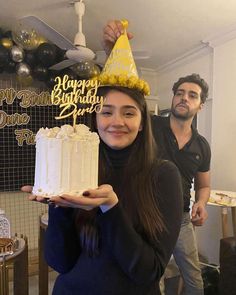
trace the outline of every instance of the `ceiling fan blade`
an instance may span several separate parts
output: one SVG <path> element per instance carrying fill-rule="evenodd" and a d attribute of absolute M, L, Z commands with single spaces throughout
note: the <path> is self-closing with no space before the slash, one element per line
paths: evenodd
<path fill-rule="evenodd" d="M 60 48 L 64 50 L 72 49 L 76 49 L 76 48 L 71 41 L 70 41 L 61 34 L 40 19 L 34 16 L 27 16 L 20 19 L 20 22 L 32 28 L 41 35 L 56 45 Z"/>
<path fill-rule="evenodd" d="M 150 58 L 149 52 L 144 50 L 135 50 L 132 52 L 135 60 L 139 60 L 148 59 Z M 101 50 L 103 51 L 96 51 L 96 55 L 94 61 L 95 63 L 103 65 L 106 62 L 107 56 L 105 52 L 105 51 Z"/>
<path fill-rule="evenodd" d="M 104 65 L 106 61 L 107 57 L 106 53 L 104 52 L 106 51 L 96 51 L 95 56 L 94 62 L 97 64 Z"/>
<path fill-rule="evenodd" d="M 135 50 L 134 49 L 133 54 L 134 59 L 138 60 L 145 59 L 149 59 L 150 57 L 150 52 L 149 52 L 145 50 Z"/>
<path fill-rule="evenodd" d="M 71 60 L 67 59 L 65 60 L 64 60 L 54 65 L 49 68 L 51 70 L 55 70 L 59 71 L 71 66 L 77 63 L 78 62 Z"/>

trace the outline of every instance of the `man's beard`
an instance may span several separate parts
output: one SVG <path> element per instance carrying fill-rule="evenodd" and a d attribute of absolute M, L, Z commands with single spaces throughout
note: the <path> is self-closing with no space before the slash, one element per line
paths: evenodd
<path fill-rule="evenodd" d="M 193 115 L 190 111 L 189 113 L 189 109 L 186 113 L 179 113 L 173 106 L 172 104 L 171 109 L 171 114 L 177 119 L 184 121 L 186 121 L 194 117 L 194 113 Z"/>

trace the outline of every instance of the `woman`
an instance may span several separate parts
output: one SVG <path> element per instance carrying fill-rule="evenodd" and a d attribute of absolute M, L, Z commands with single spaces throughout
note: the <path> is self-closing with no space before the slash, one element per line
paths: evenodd
<path fill-rule="evenodd" d="M 102 87 L 99 94 L 105 96 L 105 101 L 102 111 L 95 115 L 94 126 L 100 136 L 99 185 L 98 189 L 85 191 L 81 197 L 64 195 L 51 198 L 53 205 L 49 206 L 49 221 L 46 233 L 45 255 L 48 264 L 60 274 L 57 279 L 53 291 L 54 295 L 71 295 L 78 294 L 105 295 L 138 294 L 142 295 L 159 294 L 158 283 L 168 262 L 177 239 L 180 227 L 182 207 L 182 198 L 180 178 L 176 167 L 170 162 L 157 159 L 157 152 L 152 135 L 149 115 L 144 97 L 139 91 L 122 87 Z M 31 199 L 41 200 L 41 197 L 31 196 Z M 79 206 L 87 206 L 88 210 L 81 210 Z"/>

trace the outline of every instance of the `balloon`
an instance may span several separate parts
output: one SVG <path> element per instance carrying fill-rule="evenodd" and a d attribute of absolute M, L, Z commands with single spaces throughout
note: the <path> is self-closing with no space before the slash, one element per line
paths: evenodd
<path fill-rule="evenodd" d="M 32 76 L 31 75 L 27 76 L 17 76 L 19 75 L 16 76 L 18 83 L 22 86 L 30 86 L 32 84 L 33 80 Z"/>
<path fill-rule="evenodd" d="M 46 38 L 42 37 L 44 36 L 39 35 L 37 39 L 37 42 L 38 46 L 37 47 L 42 44 L 47 42 Z"/>
<path fill-rule="evenodd" d="M 32 67 L 36 64 L 36 56 L 35 51 L 27 51 L 26 50 L 25 55 L 24 61 Z"/>
<path fill-rule="evenodd" d="M 4 46 L 4 47 L 9 49 L 12 48 L 13 44 L 13 41 L 9 38 L 2 38 L 0 42 L 0 44 Z"/>
<path fill-rule="evenodd" d="M 18 62 L 18 63 L 23 61 L 24 57 L 24 51 L 21 47 L 20 49 L 19 47 L 14 45 L 11 50 L 11 57 L 13 61 Z"/>
<path fill-rule="evenodd" d="M 37 58 L 40 63 L 45 66 L 50 66 L 54 64 L 56 60 L 56 47 L 52 44 L 46 43 L 40 44 L 36 51 Z"/>
<path fill-rule="evenodd" d="M 3 32 L 1 28 L 0 29 L 0 38 L 4 37 L 3 36 Z"/>
<path fill-rule="evenodd" d="M 2 45 L 0 45 L 0 67 L 6 66 L 4 65 L 7 64 L 10 58 L 10 53 L 9 49 L 6 48 Z"/>
<path fill-rule="evenodd" d="M 56 83 L 55 80 L 56 77 L 60 75 L 59 74 L 54 72 L 49 71 L 49 73 L 48 77 L 46 81 L 46 85 L 51 89 L 53 88 Z"/>
<path fill-rule="evenodd" d="M 12 37 L 14 41 L 16 44 L 24 49 L 28 50 L 32 50 L 37 48 L 39 44 L 39 40 L 41 37 L 37 34 L 35 30 L 20 23 L 19 23 L 12 32 Z"/>
<path fill-rule="evenodd" d="M 19 63 L 16 67 L 16 74 L 19 76 L 29 76 L 31 74 L 31 70 L 28 64 L 21 62 L 23 63 Z"/>
<path fill-rule="evenodd" d="M 64 50 L 55 45 L 54 45 L 56 49 L 56 61 L 55 63 L 59 62 L 65 59 L 66 50 Z"/>
<path fill-rule="evenodd" d="M 60 71 L 60 76 L 64 76 L 67 75 L 69 76 L 69 80 L 76 80 L 78 79 L 78 75 L 71 69 L 68 68 L 66 69 L 61 72 Z"/>
<path fill-rule="evenodd" d="M 82 61 L 78 63 L 71 67 L 71 68 L 79 77 L 84 78 L 90 78 L 91 73 L 94 66 L 95 65 L 91 62 L 86 61 Z"/>
<path fill-rule="evenodd" d="M 48 78 L 48 69 L 45 67 L 41 65 L 36 65 L 38 66 L 34 67 L 33 72 L 33 76 L 39 80 L 42 81 L 46 81 Z"/>
<path fill-rule="evenodd" d="M 16 65 L 17 64 L 13 61 L 11 60 L 10 59 L 6 65 L 5 64 L 4 70 L 9 73 L 15 73 Z"/>
<path fill-rule="evenodd" d="M 12 32 L 10 31 L 6 31 L 5 33 L 4 31 L 3 37 L 7 38 L 12 39 Z"/>
<path fill-rule="evenodd" d="M 95 64 L 91 70 L 89 74 L 90 74 L 90 78 L 95 77 L 97 77 L 101 72 L 101 70 L 99 66 Z"/>

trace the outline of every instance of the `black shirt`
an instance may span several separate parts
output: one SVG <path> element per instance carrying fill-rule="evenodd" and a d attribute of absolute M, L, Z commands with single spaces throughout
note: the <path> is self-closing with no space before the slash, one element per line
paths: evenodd
<path fill-rule="evenodd" d="M 192 184 L 193 178 L 196 176 L 197 172 L 205 172 L 209 171 L 210 167 L 210 163 L 211 153 L 209 145 L 206 139 L 198 133 L 196 129 L 192 127 L 192 136 L 188 143 L 181 149 L 179 149 L 177 140 L 170 127 L 170 117 L 153 116 L 152 119 L 153 129 L 153 133 L 156 141 L 158 145 L 160 154 L 163 159 L 172 160 L 179 169 L 182 179 L 183 188 L 184 206 L 184 211 L 187 212 L 189 211 L 190 199 L 190 191 Z"/>

